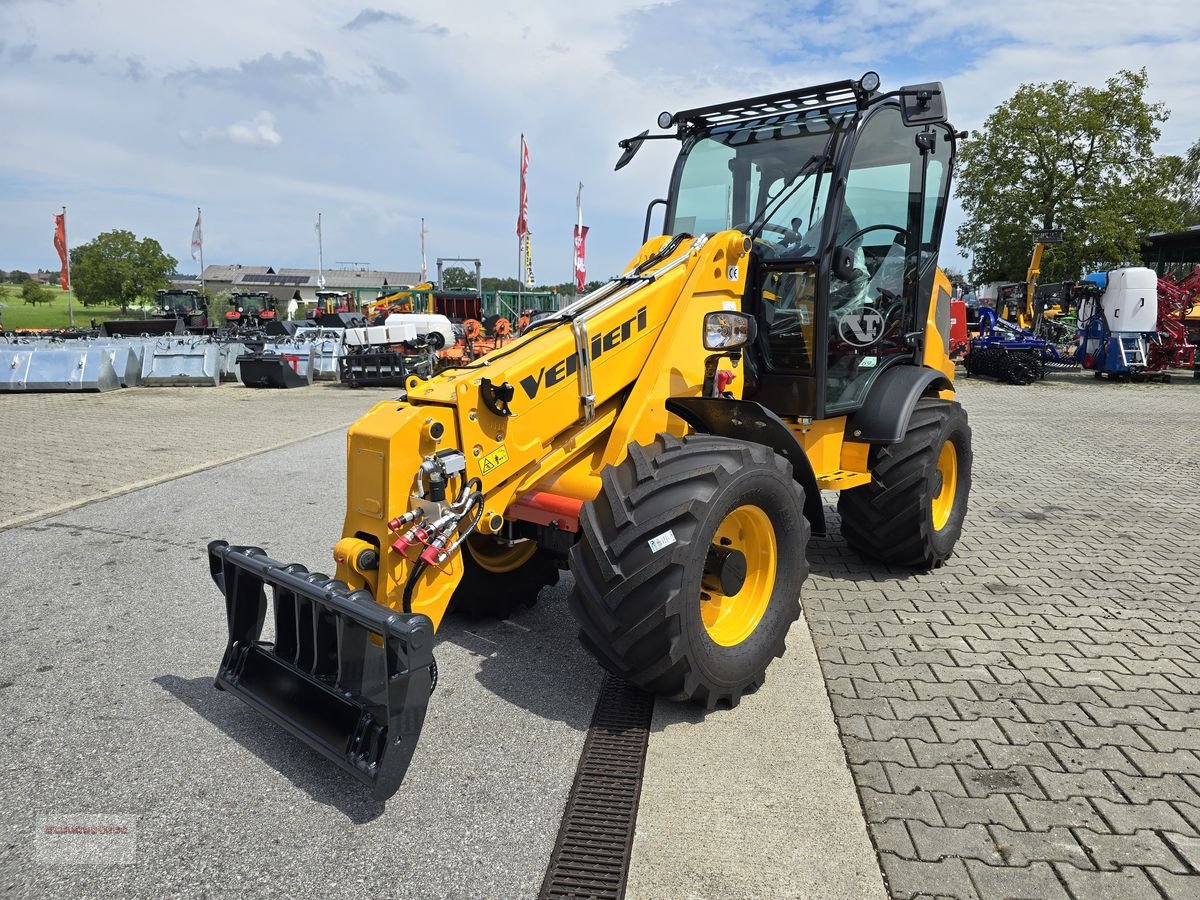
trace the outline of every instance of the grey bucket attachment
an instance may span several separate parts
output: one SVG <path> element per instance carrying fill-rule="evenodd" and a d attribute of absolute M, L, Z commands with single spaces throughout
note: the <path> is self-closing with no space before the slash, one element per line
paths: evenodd
<path fill-rule="evenodd" d="M 122 387 L 133 387 L 139 385 L 141 381 L 142 358 L 141 345 L 126 344 L 122 345 L 115 344 L 105 347 L 97 348 L 107 354 Z"/>
<path fill-rule="evenodd" d="M 235 382 L 240 380 L 237 359 L 248 352 L 247 346 L 240 342 L 229 342 L 220 344 L 219 358 L 220 378 L 222 382 Z"/>
<path fill-rule="evenodd" d="M 131 387 L 140 385 L 142 362 L 145 351 L 145 340 L 140 338 L 117 337 L 115 338 L 97 338 L 82 340 L 69 340 L 62 346 L 73 349 L 100 349 L 108 355 L 122 387 Z"/>
<path fill-rule="evenodd" d="M 113 320 L 100 323 L 100 333 L 102 337 L 123 336 L 160 335 L 185 334 L 185 326 L 183 320 L 175 317 L 165 318 L 137 319 L 133 320 Z"/>
<path fill-rule="evenodd" d="M 102 348 L 51 348 L 30 344 L 0 347 L 0 391 L 44 392 L 49 391 L 80 391 L 103 392 L 119 389 L 120 383 L 111 359 Z"/>
<path fill-rule="evenodd" d="M 220 379 L 220 345 L 206 341 L 159 338 L 147 345 L 142 367 L 142 386 L 196 386 L 217 387 Z"/>
<path fill-rule="evenodd" d="M 342 355 L 345 331 L 340 328 L 324 328 L 308 325 L 302 325 L 295 333 L 295 341 L 309 343 L 314 348 L 314 378 L 318 380 L 336 380 L 339 376 L 339 363 Z"/>

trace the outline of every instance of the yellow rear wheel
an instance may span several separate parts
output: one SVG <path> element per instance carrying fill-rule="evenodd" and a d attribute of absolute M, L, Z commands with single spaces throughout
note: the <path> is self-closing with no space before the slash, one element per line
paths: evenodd
<path fill-rule="evenodd" d="M 952 439 L 947 439 L 943 444 L 938 457 L 936 470 L 938 481 L 938 488 L 932 499 L 931 508 L 934 530 L 941 531 L 949 521 L 954 505 L 958 487 L 958 452 Z"/>
<path fill-rule="evenodd" d="M 941 566 L 952 553 L 963 528 L 969 497 L 972 467 L 971 434 L 966 413 L 958 403 L 932 398 L 920 400 L 912 412 L 904 438 L 898 443 L 873 447 L 870 457 L 871 483 L 841 492 L 838 501 L 842 535 L 861 554 L 891 564 L 929 569 Z"/>
<path fill-rule="evenodd" d="M 773 525 L 765 512 L 759 506 L 745 505 L 733 509 L 718 527 L 709 556 L 710 561 L 702 583 L 701 616 L 706 632 L 715 643 L 727 647 L 737 646 L 753 633 L 767 609 L 775 586 L 778 546 Z"/>

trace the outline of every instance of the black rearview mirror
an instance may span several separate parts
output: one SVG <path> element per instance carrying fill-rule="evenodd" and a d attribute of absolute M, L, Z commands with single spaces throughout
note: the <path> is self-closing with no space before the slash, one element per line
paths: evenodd
<path fill-rule="evenodd" d="M 927 83 L 902 87 L 898 92 L 901 100 L 901 111 L 904 124 L 909 126 L 946 123 L 947 117 L 943 86 L 941 82 Z"/>
<path fill-rule="evenodd" d="M 619 141 L 618 145 L 623 151 L 614 168 L 615 171 L 619 170 L 628 164 L 634 157 L 642 145 L 649 134 L 649 130 L 647 129 L 635 137 Z"/>
<path fill-rule="evenodd" d="M 840 280 L 848 282 L 854 280 L 858 272 L 855 266 L 855 251 L 848 246 L 844 245 L 835 248 L 832 261 L 833 274 Z"/>

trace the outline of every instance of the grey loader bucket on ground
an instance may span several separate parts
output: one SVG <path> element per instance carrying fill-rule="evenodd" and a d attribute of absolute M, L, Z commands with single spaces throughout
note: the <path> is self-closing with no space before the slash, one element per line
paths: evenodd
<path fill-rule="evenodd" d="M 100 392 L 118 389 L 121 385 L 111 357 L 101 348 L 86 349 L 57 347 L 51 348 L 34 344 L 13 344 L 5 346 L 0 344 L 0 391 L 87 391 Z"/>
<path fill-rule="evenodd" d="M 169 338 L 159 338 L 148 344 L 142 367 L 142 386 L 200 386 L 217 387 L 220 380 L 220 346 L 203 339 L 182 340 Z"/>

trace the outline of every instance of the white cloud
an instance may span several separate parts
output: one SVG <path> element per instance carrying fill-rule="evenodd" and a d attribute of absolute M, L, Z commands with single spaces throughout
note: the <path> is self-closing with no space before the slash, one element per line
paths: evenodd
<path fill-rule="evenodd" d="M 201 132 L 202 140 L 213 142 L 227 142 L 244 146 L 260 148 L 278 147 L 284 141 L 276 128 L 274 115 L 263 110 L 249 120 L 236 122 L 220 128 L 209 128 Z"/>
<path fill-rule="evenodd" d="M 481 256 L 490 275 L 515 272 L 518 141 L 523 131 L 531 146 L 530 197 L 538 276 L 552 280 L 570 277 L 576 184 L 583 180 L 590 272 L 599 277 L 619 270 L 637 249 L 646 202 L 665 193 L 676 145 L 668 141 L 649 142 L 631 166 L 615 174 L 616 141 L 653 125 L 657 113 L 880 70 L 886 84 L 943 79 L 954 124 L 973 129 L 1023 82 L 1062 78 L 1098 84 L 1121 68 L 1148 67 L 1151 97 L 1172 107 L 1159 149 L 1177 153 L 1199 137 L 1200 27 L 1191 0 L 1013 0 L 989 5 L 942 0 L 743 0 L 736 28 L 725 26 L 728 6 L 716 0 L 610 0 L 587 4 L 524 0 L 519 9 L 487 0 L 450 0 L 433 8 L 416 0 L 262 0 L 210 0 L 200 5 L 127 0 L 111 5 L 0 2 L 0 32 L 8 48 L 34 46 L 30 59 L 0 77 L 0 118 L 22 125 L 9 131 L 0 160 L 0 268 L 53 266 L 56 258 L 42 228 L 49 212 L 64 204 L 72 210 L 74 241 L 117 226 L 158 237 L 171 254 L 187 262 L 196 205 L 204 206 L 207 261 L 287 265 L 316 264 L 310 221 L 324 211 L 326 256 L 406 271 L 417 267 L 419 218 L 429 224 L 429 256 Z M 54 55 L 71 55 L 72 65 L 55 64 Z"/>

